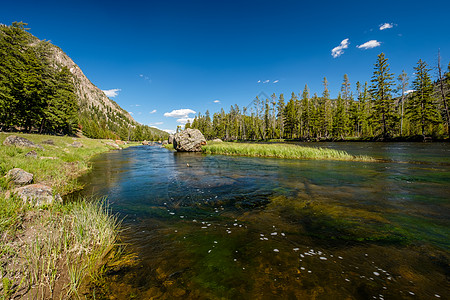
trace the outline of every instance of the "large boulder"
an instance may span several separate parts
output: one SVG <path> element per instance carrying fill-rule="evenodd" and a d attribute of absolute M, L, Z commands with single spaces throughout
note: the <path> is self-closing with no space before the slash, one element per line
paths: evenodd
<path fill-rule="evenodd" d="M 11 146 L 13 145 L 19 147 L 42 148 L 40 149 L 44 148 L 43 147 L 32 142 L 25 138 L 16 136 L 14 135 L 10 135 L 12 136 L 8 136 L 3 142 L 3 145 L 7 146 Z"/>
<path fill-rule="evenodd" d="M 52 205 L 55 201 L 62 202 L 62 200 L 59 194 L 53 196 L 52 188 L 41 184 L 32 184 L 26 186 L 20 187 L 13 190 L 12 193 L 15 194 L 25 202 L 31 203 L 34 207 L 35 206 L 39 207 L 45 205 Z M 11 192 L 7 192 L 7 196 L 8 198 Z"/>
<path fill-rule="evenodd" d="M 168 144 L 173 144 L 174 135 L 170 134 L 172 135 L 169 135 L 168 140 Z"/>
<path fill-rule="evenodd" d="M 34 175 L 25 171 L 22 169 L 18 168 L 14 168 L 14 169 L 9 170 L 6 175 L 6 177 L 11 179 L 14 183 L 16 185 L 24 185 L 32 183 Z"/>
<path fill-rule="evenodd" d="M 197 152 L 201 151 L 201 146 L 206 144 L 206 140 L 202 133 L 197 129 L 193 129 L 189 128 L 185 130 L 175 134 L 173 140 L 173 145 L 175 150 L 182 152 Z"/>

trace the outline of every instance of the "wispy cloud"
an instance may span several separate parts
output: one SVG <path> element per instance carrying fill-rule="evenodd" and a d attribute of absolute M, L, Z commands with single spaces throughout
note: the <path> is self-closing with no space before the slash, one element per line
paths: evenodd
<path fill-rule="evenodd" d="M 261 80 L 258 80 L 257 83 L 261 83 Z"/>
<path fill-rule="evenodd" d="M 393 28 L 394 24 L 392 23 L 383 23 L 385 24 L 381 24 L 379 27 L 379 30 L 384 30 L 388 29 Z"/>
<path fill-rule="evenodd" d="M 191 109 L 180 109 L 176 110 L 172 110 L 171 112 L 169 112 L 164 113 L 165 118 L 166 117 L 181 118 L 188 118 L 189 114 L 193 114 L 197 113 L 193 110 Z"/>
<path fill-rule="evenodd" d="M 371 49 L 379 46 L 382 44 L 379 41 L 375 40 L 371 40 L 367 42 L 357 46 L 357 48 L 366 50 L 369 49 Z"/>
<path fill-rule="evenodd" d="M 130 115 L 134 115 L 134 113 L 130 111 L 128 112 Z"/>
<path fill-rule="evenodd" d="M 273 83 L 278 83 L 279 81 L 280 80 L 277 80 L 273 81 Z"/>
<path fill-rule="evenodd" d="M 409 94 L 413 92 L 415 92 L 415 90 L 411 90 L 413 89 L 405 91 L 405 94 Z"/>
<path fill-rule="evenodd" d="M 270 81 L 271 80 L 267 80 L 263 81 L 263 83 L 269 83 Z"/>
<path fill-rule="evenodd" d="M 144 75 L 145 74 L 140 74 L 139 77 L 148 82 L 151 83 L 152 81 L 149 77 Z"/>
<path fill-rule="evenodd" d="M 220 103 L 220 100 L 215 100 L 212 102 L 216 103 Z"/>
<path fill-rule="evenodd" d="M 122 89 L 112 89 L 108 90 L 102 90 L 107 97 L 112 97 L 110 98 L 116 97 L 121 90 Z"/>
<path fill-rule="evenodd" d="M 132 105 L 129 106 L 133 107 L 138 107 L 142 105 L 139 104 L 136 104 Z"/>
<path fill-rule="evenodd" d="M 331 50 L 331 54 L 333 58 L 336 58 L 342 55 L 344 52 L 343 50 L 348 48 L 349 42 L 349 38 L 342 40 L 339 46 L 336 47 Z"/>
<path fill-rule="evenodd" d="M 165 123 L 161 122 L 154 122 L 156 123 L 151 123 L 150 126 L 157 125 L 161 125 Z"/>
<path fill-rule="evenodd" d="M 148 113 L 153 114 L 157 112 L 158 111 L 155 109 L 150 112 Z"/>

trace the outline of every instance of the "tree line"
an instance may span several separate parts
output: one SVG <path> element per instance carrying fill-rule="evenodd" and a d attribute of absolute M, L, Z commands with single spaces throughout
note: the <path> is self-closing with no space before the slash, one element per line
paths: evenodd
<path fill-rule="evenodd" d="M 186 128 L 192 127 L 201 130 L 208 139 L 219 138 L 227 140 L 248 140 L 289 139 L 312 140 L 358 138 L 379 138 L 386 139 L 399 137 L 428 136 L 443 138 L 449 135 L 450 116 L 447 103 L 449 100 L 450 72 L 443 74 L 440 63 L 440 55 L 438 55 L 438 79 L 433 83 L 430 74 L 431 70 L 424 61 L 419 60 L 414 68 L 414 77 L 412 83 L 412 92 L 408 91 L 409 79 L 405 71 L 398 76 L 396 83 L 389 67 L 388 60 L 382 52 L 377 58 L 370 83 L 356 82 L 356 89 L 353 93 L 349 78 L 345 74 L 337 99 L 331 99 L 327 79 L 323 78 L 323 90 L 320 96 L 315 92 L 312 96 L 306 84 L 301 94 L 292 93 L 287 103 L 283 94 L 277 95 L 273 94 L 265 99 L 256 98 L 250 106 L 241 108 L 237 105 L 232 106 L 227 113 L 222 109 L 211 117 L 208 110 L 203 116 L 200 112 L 191 123 L 186 124 Z"/>
<path fill-rule="evenodd" d="M 10 26 L 0 25 L 0 131 L 22 130 L 20 131 L 54 134 L 67 134 L 72 135 L 80 131 L 87 137 L 129 140 L 159 140 L 167 137 L 168 133 L 148 126 L 130 122 L 122 113 L 110 109 L 106 111 L 94 106 L 82 106 L 76 94 L 73 76 L 67 67 L 59 65 L 52 57 L 52 45 L 46 41 L 41 41 L 29 33 L 25 27 L 28 24 L 21 22 L 15 22 Z"/>

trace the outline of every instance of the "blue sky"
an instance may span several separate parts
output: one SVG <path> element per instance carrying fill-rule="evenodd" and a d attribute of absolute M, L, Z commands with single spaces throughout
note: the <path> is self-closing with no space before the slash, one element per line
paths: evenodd
<path fill-rule="evenodd" d="M 87 77 L 101 89 L 107 91 L 125 109 L 131 112 L 138 122 L 164 129 L 173 130 L 197 112 L 204 113 L 208 108 L 212 115 L 222 107 L 228 110 L 231 105 L 247 106 L 258 94 L 284 93 L 287 100 L 292 92 L 300 93 L 307 83 L 311 92 L 321 94 L 323 77 L 327 77 L 332 98 L 337 96 L 344 74 L 348 74 L 353 90 L 357 81 L 370 81 L 377 55 L 383 51 L 389 60 L 391 70 L 396 76 L 404 69 L 412 78 L 413 68 L 419 59 L 425 60 L 432 67 L 436 66 L 438 48 L 441 52 L 442 65 L 446 68 L 450 60 L 450 1 L 444 1 L 200 1 L 29 1 L 2 2 L 0 13 L 0 23 L 9 25 L 14 21 L 23 21 L 29 24 L 30 32 L 41 39 L 49 40 L 64 50 L 81 68 Z"/>

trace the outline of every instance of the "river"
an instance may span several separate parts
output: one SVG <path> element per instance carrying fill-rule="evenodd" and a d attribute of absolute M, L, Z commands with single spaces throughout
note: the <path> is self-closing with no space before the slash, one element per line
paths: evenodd
<path fill-rule="evenodd" d="M 111 208 L 123 221 L 122 239 L 136 256 L 133 264 L 107 274 L 104 291 L 112 299 L 276 299 L 450 299 L 450 238 L 450 143 L 318 143 L 305 145 L 345 150 L 352 154 L 368 155 L 384 160 L 380 162 L 356 162 L 277 159 L 204 155 L 196 153 L 175 153 L 160 147 L 140 146 L 101 155 L 93 159 L 93 170 L 80 180 L 86 184 L 82 196 L 107 196 Z"/>

